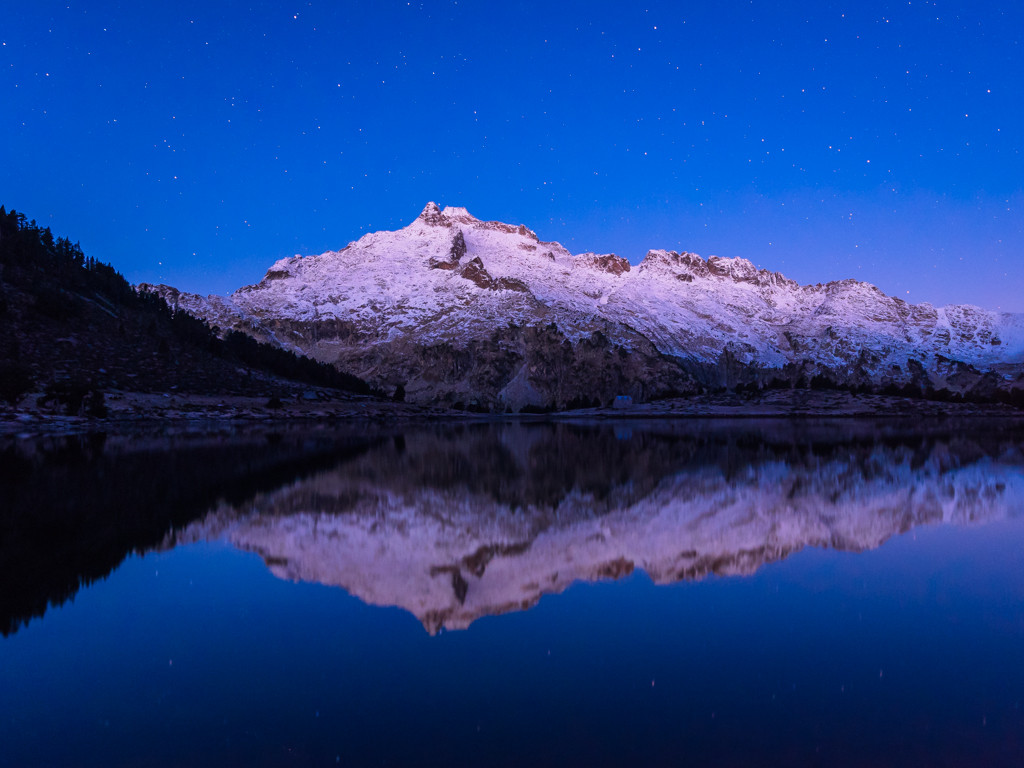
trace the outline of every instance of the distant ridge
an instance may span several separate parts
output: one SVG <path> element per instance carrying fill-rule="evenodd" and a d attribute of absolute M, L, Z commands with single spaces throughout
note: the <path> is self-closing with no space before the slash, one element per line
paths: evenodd
<path fill-rule="evenodd" d="M 560 408 L 609 402 L 620 393 L 641 400 L 722 389 L 809 386 L 912 393 L 949 398 L 1011 399 L 1024 385 L 1024 316 L 989 311 L 965 305 L 910 304 L 855 279 L 806 286 L 740 259 L 652 249 L 635 268 L 616 254 L 571 253 L 559 243 L 542 241 L 529 227 L 477 219 L 462 207 L 441 208 L 432 202 L 404 229 L 369 233 L 338 251 L 279 260 L 260 282 L 225 297 L 202 297 L 165 286 L 141 286 L 220 328 L 236 330 L 354 372 L 385 392 L 400 391 L 410 400 L 488 411 Z"/>

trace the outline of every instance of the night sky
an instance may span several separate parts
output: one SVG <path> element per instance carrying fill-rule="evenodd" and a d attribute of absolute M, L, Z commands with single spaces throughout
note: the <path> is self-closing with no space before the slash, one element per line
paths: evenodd
<path fill-rule="evenodd" d="M 80 242 L 88 255 L 113 263 L 130 281 L 166 282 L 191 292 L 222 293 L 259 280 L 274 259 L 340 248 L 369 230 L 401 228 L 429 202 L 466 207 L 479 218 L 521 223 L 575 251 L 614 251 L 635 263 L 652 247 L 743 257 L 805 283 L 855 276 L 911 301 L 960 302 L 1024 312 L 1024 2 L 650 2 L 293 2 L 48 2 L 4 3 L 0 41 L 0 201 Z"/>

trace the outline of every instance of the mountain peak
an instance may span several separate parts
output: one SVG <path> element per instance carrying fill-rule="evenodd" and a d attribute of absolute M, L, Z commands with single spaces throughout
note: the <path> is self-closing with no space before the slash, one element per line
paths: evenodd
<path fill-rule="evenodd" d="M 433 201 L 427 203 L 417 220 L 431 226 L 438 226 L 449 227 L 455 224 L 463 224 L 470 225 L 479 224 L 480 220 L 470 214 L 466 208 L 462 207 L 447 206 L 443 210 Z"/>
<path fill-rule="evenodd" d="M 424 208 L 417 218 L 429 224 L 439 224 L 442 214 L 441 210 L 435 202 L 431 201 L 426 204 Z"/>
<path fill-rule="evenodd" d="M 457 207 L 447 206 L 441 211 L 441 215 L 449 220 L 464 223 L 475 223 L 480 220 L 469 213 L 467 209 L 463 207 Z"/>

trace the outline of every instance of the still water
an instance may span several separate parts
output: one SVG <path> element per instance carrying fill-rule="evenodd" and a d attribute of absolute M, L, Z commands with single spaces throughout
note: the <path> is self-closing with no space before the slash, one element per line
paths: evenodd
<path fill-rule="evenodd" d="M 1024 765 L 1024 431 L 1012 423 L 829 422 L 706 422 L 431 426 L 404 431 L 249 430 L 5 439 L 0 452 L 0 766 L 329 765 L 830 765 Z"/>

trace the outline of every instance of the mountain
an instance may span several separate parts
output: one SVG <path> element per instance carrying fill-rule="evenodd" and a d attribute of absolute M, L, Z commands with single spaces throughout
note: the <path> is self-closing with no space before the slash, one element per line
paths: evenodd
<path fill-rule="evenodd" d="M 342 396 L 370 391 L 366 383 L 337 369 L 236 333 L 219 338 L 206 324 L 185 312 L 175 311 L 156 295 L 137 292 L 113 267 L 85 256 L 79 246 L 31 222 L 22 214 L 0 208 L 0 407 L 98 417 L 108 414 L 107 396 L 116 391 L 120 411 L 126 394 L 170 393 L 217 396 L 234 395 L 262 398 L 297 396 L 315 386 Z"/>
<path fill-rule="evenodd" d="M 808 547 L 863 552 L 920 526 L 949 524 L 967 526 L 1019 517 L 1024 509 L 1024 462 L 1014 431 L 978 432 L 960 423 L 934 436 L 918 424 L 881 434 L 869 429 L 844 435 L 847 425 L 800 426 L 791 432 L 746 425 L 732 433 L 725 426 L 676 422 L 655 432 L 512 425 L 450 433 L 419 431 L 376 445 L 346 463 L 238 504 L 222 503 L 205 518 L 171 534 L 164 545 L 216 539 L 258 554 L 278 578 L 340 586 L 369 604 L 402 607 L 415 615 L 429 632 L 464 628 L 480 617 L 527 609 L 545 595 L 561 592 L 576 581 L 614 580 L 641 569 L 657 584 L 750 573 Z"/>
<path fill-rule="evenodd" d="M 807 286 L 739 259 L 652 249 L 636 268 L 615 254 L 571 253 L 559 243 L 542 241 L 527 227 L 477 219 L 463 208 L 440 208 L 431 202 L 411 224 L 401 230 L 370 233 L 338 251 L 277 261 L 260 282 L 223 297 L 186 294 L 167 286 L 139 286 L 225 331 L 231 329 L 349 370 L 387 392 L 401 387 L 410 401 L 451 403 L 485 411 L 605 403 L 621 393 L 640 400 L 735 387 L 790 386 L 811 383 L 874 391 L 899 388 L 987 397 L 1024 385 L 1024 317 L 965 306 L 913 305 L 854 279 Z"/>

